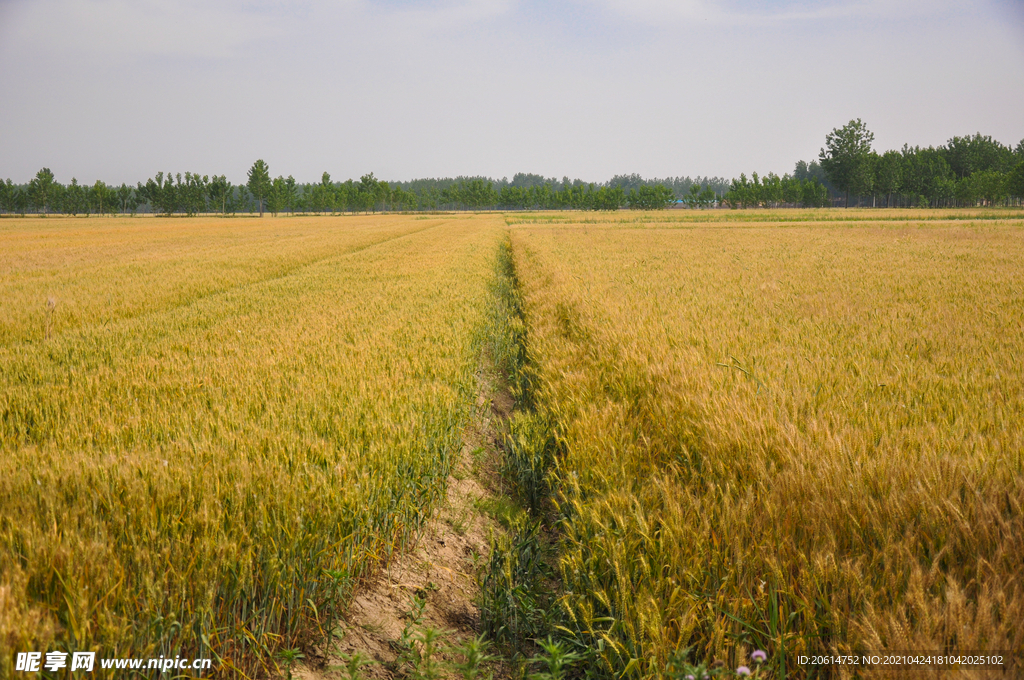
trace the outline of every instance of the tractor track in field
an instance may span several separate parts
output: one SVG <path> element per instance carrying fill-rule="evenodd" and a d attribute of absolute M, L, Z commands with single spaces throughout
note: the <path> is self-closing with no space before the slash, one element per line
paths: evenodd
<path fill-rule="evenodd" d="M 498 472 L 500 426 L 513 410 L 513 398 L 489 372 L 480 371 L 476 414 L 464 433 L 460 459 L 448 480 L 447 499 L 422 530 L 413 548 L 397 556 L 356 588 L 330 649 L 313 650 L 303 666 L 295 667 L 292 676 L 306 680 L 329 680 L 349 678 L 344 668 L 345 659 L 357 652 L 372 662 L 360 670 L 366 680 L 391 680 L 409 675 L 401 660 L 403 633 L 431 628 L 444 633 L 437 659 L 443 664 L 445 677 L 457 677 L 446 665 L 458 659 L 454 650 L 480 634 L 480 614 L 477 604 L 478 572 L 490 559 L 490 537 L 501 530 L 499 523 L 486 509 L 489 503 L 503 496 Z M 486 669 L 499 679 L 511 676 L 508 665 L 497 661 Z M 414 597 L 425 601 L 419 621 L 412 621 Z"/>

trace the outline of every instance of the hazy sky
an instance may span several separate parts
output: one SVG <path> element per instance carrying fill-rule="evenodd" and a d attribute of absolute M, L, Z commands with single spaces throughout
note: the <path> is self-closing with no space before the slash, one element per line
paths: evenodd
<path fill-rule="evenodd" d="M 0 175 L 24 183 L 42 166 L 50 167 L 60 181 L 136 182 L 163 171 L 221 174 L 238 183 L 256 158 L 266 159 L 273 174 L 314 182 L 325 169 L 340 180 L 370 171 L 385 179 L 482 174 L 500 178 L 521 171 L 602 181 L 615 174 L 736 176 L 741 172 L 790 172 L 796 160 L 815 158 L 827 132 L 859 116 L 875 134 L 875 149 L 944 143 L 950 136 L 982 132 L 1012 145 L 1024 138 L 1024 4 L 1019 0 L 800 1 L 734 0 L 434 0 L 340 1 L 0 0 Z"/>

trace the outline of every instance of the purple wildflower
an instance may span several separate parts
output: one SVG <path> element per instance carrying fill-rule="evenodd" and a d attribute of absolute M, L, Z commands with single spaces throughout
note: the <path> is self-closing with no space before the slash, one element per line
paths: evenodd
<path fill-rule="evenodd" d="M 755 650 L 751 655 L 752 660 L 756 663 L 760 663 L 764 662 L 767 658 L 767 653 L 762 650 Z"/>
<path fill-rule="evenodd" d="M 737 668 L 737 675 L 744 676 L 750 676 L 750 669 L 746 666 L 741 666 Z"/>

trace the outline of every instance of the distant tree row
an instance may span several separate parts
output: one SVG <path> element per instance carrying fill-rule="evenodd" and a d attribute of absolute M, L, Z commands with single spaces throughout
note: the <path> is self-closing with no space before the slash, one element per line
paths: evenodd
<path fill-rule="evenodd" d="M 758 173 L 754 172 L 749 180 L 744 173 L 734 180 L 722 199 L 722 204 L 737 208 L 760 207 L 824 207 L 830 204 L 828 188 L 816 178 L 812 177 L 799 179 L 788 174 L 781 177 L 772 173 L 766 174 L 763 178 L 759 178 Z"/>
<path fill-rule="evenodd" d="M 901 150 L 890 150 L 880 154 L 872 149 L 873 135 L 859 118 L 829 133 L 819 155 L 819 167 L 828 181 L 838 204 L 848 206 L 854 201 L 859 205 L 958 207 L 1004 205 L 1019 205 L 1024 199 L 1024 140 L 1012 148 L 979 133 L 972 136 L 954 137 L 938 147 L 903 146 Z M 809 172 L 813 163 L 803 168 Z"/>
<path fill-rule="evenodd" d="M 638 189 L 642 186 L 652 186 L 663 185 L 672 190 L 676 198 L 684 201 L 695 191 L 693 186 L 697 187 L 696 194 L 706 189 L 717 196 L 723 195 L 731 186 L 731 181 L 720 177 L 674 177 L 646 179 L 637 174 L 617 175 L 607 182 L 608 187 L 620 187 L 627 192 L 632 189 Z"/>
<path fill-rule="evenodd" d="M 416 195 L 378 180 L 371 174 L 362 177 L 359 182 L 332 183 L 326 172 L 320 184 L 298 185 L 293 177 L 270 179 L 268 165 L 259 160 L 250 171 L 248 183 L 235 186 L 224 176 L 209 176 L 188 172 L 181 174 L 159 172 L 153 177 L 133 188 L 125 184 L 115 188 L 98 181 L 93 186 L 83 187 L 74 178 L 67 187 L 55 181 L 53 174 L 48 168 L 41 169 L 27 185 L 18 186 L 7 180 L 0 183 L 0 211 L 21 214 L 31 212 L 79 215 L 124 213 L 133 215 L 141 210 L 160 214 L 245 213 L 269 211 L 275 214 L 281 212 L 403 210 L 416 210 L 419 201 Z"/>
<path fill-rule="evenodd" d="M 599 186 L 595 184 L 562 183 L 560 187 L 552 183 L 534 184 L 528 187 L 507 184 L 498 189 L 491 183 L 482 179 L 474 179 L 459 182 L 440 191 L 428 190 L 422 195 L 427 209 L 482 209 L 493 208 L 515 210 L 538 209 L 615 210 L 624 207 L 635 209 L 662 209 L 675 202 L 675 194 L 665 185 L 641 186 L 626 192 L 620 187 Z"/>
<path fill-rule="evenodd" d="M 0 182 L 0 211 L 23 214 L 34 209 L 40 212 L 57 212 L 75 215 L 80 214 L 107 214 L 121 212 L 136 212 L 138 205 L 138 200 L 134 189 L 123 184 L 119 187 L 111 187 L 98 180 L 91 186 L 80 185 L 75 178 L 67 187 L 56 182 L 52 172 L 47 168 L 42 168 L 26 187 L 14 186 L 10 179 Z"/>
<path fill-rule="evenodd" d="M 578 179 L 564 177 L 560 180 L 553 177 L 547 178 L 539 174 L 525 173 L 516 173 L 510 181 L 507 177 L 496 179 L 480 176 L 461 176 L 454 178 L 427 178 L 395 183 L 405 190 L 412 191 L 418 195 L 432 189 L 438 192 L 461 183 L 467 183 L 473 180 L 482 180 L 491 184 L 496 192 L 500 192 L 506 187 L 526 190 L 547 185 L 551 192 L 559 192 L 569 188 L 585 187 L 593 183 Z M 710 187 L 717 196 L 727 191 L 730 184 L 729 180 L 717 177 L 691 177 L 643 178 L 640 174 L 616 175 L 606 182 L 594 184 L 596 187 L 621 188 L 626 195 L 632 190 L 638 190 L 644 186 L 652 187 L 663 185 L 672 190 L 676 199 L 681 200 L 689 193 L 694 183 L 702 188 Z"/>
<path fill-rule="evenodd" d="M 48 168 L 41 169 L 27 185 L 14 185 L 10 179 L 0 182 L 0 212 L 24 214 L 31 211 L 69 215 L 150 212 L 166 214 L 296 212 L 300 213 L 512 209 L 574 209 L 579 210 L 662 209 L 678 202 L 694 209 L 716 207 L 820 207 L 829 205 L 932 206 L 1020 205 L 1024 199 L 1024 139 L 1012 149 L 987 136 L 954 137 L 939 147 L 908 147 L 879 154 L 871 148 L 874 136 L 858 118 L 828 134 L 817 161 L 797 162 L 793 175 L 742 175 L 730 182 L 717 177 L 646 179 L 638 175 L 618 175 L 602 184 L 523 173 L 496 181 L 486 177 L 429 178 L 392 183 L 376 179 L 372 173 L 338 184 L 325 171 L 319 184 L 298 184 L 292 176 L 271 178 L 268 165 L 260 159 L 249 170 L 246 184 L 235 186 L 224 176 L 159 172 L 144 183 L 114 187 L 97 180 L 92 186 L 81 186 L 74 177 L 68 185 L 58 183 Z"/>
<path fill-rule="evenodd" d="M 341 183 L 334 182 L 326 171 L 318 184 L 298 184 L 292 176 L 271 178 L 268 164 L 259 159 L 249 170 L 246 184 L 235 186 L 223 176 L 211 177 L 197 173 L 159 173 L 134 187 L 123 184 L 115 189 L 99 181 L 89 187 L 81 187 L 75 178 L 66 186 L 56 182 L 52 172 L 45 167 L 25 186 L 16 186 L 9 180 L 0 183 L 0 211 L 23 214 L 30 211 L 76 215 L 149 212 L 164 214 L 237 213 L 296 213 L 512 209 L 575 209 L 579 210 L 660 209 L 677 202 L 673 189 L 659 183 L 637 182 L 627 191 L 620 185 L 612 186 L 565 179 L 560 182 L 535 175 L 518 174 L 511 182 L 478 177 L 449 180 L 417 180 L 407 183 L 390 183 L 376 179 L 372 173 Z M 710 189 L 704 188 L 699 207 L 705 207 L 707 195 Z"/>
<path fill-rule="evenodd" d="M 770 172 L 760 179 L 755 172 L 749 180 L 744 173 L 734 180 L 722 197 L 721 204 L 733 207 L 811 207 L 865 205 L 876 207 L 957 207 L 1019 205 L 1024 201 L 1024 139 L 1014 149 L 979 133 L 969 137 L 954 137 L 939 147 L 905 147 L 878 154 L 871 147 L 874 137 L 859 118 L 829 134 L 817 160 L 798 162 L 792 175 L 777 176 Z"/>

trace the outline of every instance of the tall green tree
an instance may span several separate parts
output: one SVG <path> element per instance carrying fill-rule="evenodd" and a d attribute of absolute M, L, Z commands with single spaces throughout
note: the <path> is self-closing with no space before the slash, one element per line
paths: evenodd
<path fill-rule="evenodd" d="M 718 202 L 718 197 L 712 186 L 705 186 L 698 198 L 698 204 L 701 209 L 713 207 Z"/>
<path fill-rule="evenodd" d="M 428 210 L 437 210 L 440 203 L 440 191 L 435 187 L 428 187 L 421 191 L 419 204 L 421 209 Z M 517 203 L 515 207 L 522 207 Z"/>
<path fill-rule="evenodd" d="M 234 213 L 237 212 L 251 212 L 251 196 L 245 184 L 236 186 L 237 193 L 231 191 L 226 204 L 228 212 Z"/>
<path fill-rule="evenodd" d="M 113 212 L 116 206 L 116 197 L 112 189 L 100 180 L 96 180 L 93 186 L 86 190 L 86 195 L 88 206 L 93 213 L 102 214 Z"/>
<path fill-rule="evenodd" d="M 208 197 L 213 204 L 220 207 L 222 216 L 226 212 L 228 197 L 233 188 L 231 183 L 223 176 L 213 176 L 210 180 L 207 186 Z"/>
<path fill-rule="evenodd" d="M 925 206 L 937 206 L 947 204 L 955 195 L 955 177 L 941 150 L 931 147 L 925 148 L 904 146 L 901 152 L 904 164 L 904 174 L 902 182 L 902 190 L 908 197 L 911 204 Z"/>
<path fill-rule="evenodd" d="M 372 172 L 361 177 L 358 187 L 358 204 L 361 209 L 368 212 L 375 209 L 377 204 L 382 198 L 383 193 L 380 181 L 376 180 Z"/>
<path fill-rule="evenodd" d="M 859 194 L 870 190 L 872 181 L 871 147 L 874 136 L 859 118 L 849 122 L 845 127 L 835 129 L 826 136 L 826 146 L 820 150 L 819 158 L 820 164 L 830 182 L 846 195 L 846 207 L 848 207 L 850 193 Z"/>
<path fill-rule="evenodd" d="M 139 203 L 136 192 L 130 187 L 124 183 L 116 189 L 116 198 L 121 212 L 135 214 Z"/>
<path fill-rule="evenodd" d="M 700 203 L 701 186 L 695 183 L 690 186 L 688 193 L 684 196 L 682 200 L 687 207 L 691 209 L 697 209 Z"/>
<path fill-rule="evenodd" d="M 156 173 L 155 178 L 150 178 L 144 186 L 140 181 L 137 188 L 138 195 L 158 211 L 169 216 L 178 208 L 180 199 L 178 188 L 174 183 L 172 173 L 161 172 Z"/>
<path fill-rule="evenodd" d="M 294 212 L 298 198 L 297 184 L 293 176 L 289 175 L 284 182 L 284 207 L 290 212 Z"/>
<path fill-rule="evenodd" d="M 268 166 L 261 158 L 254 163 L 252 167 L 248 172 L 248 180 L 246 185 L 258 204 L 260 217 L 263 217 L 264 205 L 264 201 L 271 190 L 272 184 L 270 177 Z"/>
<path fill-rule="evenodd" d="M 1020 161 L 1015 167 L 1007 176 L 1006 181 L 1006 187 L 1009 194 L 1019 199 L 1024 200 L 1024 161 Z"/>
<path fill-rule="evenodd" d="M 977 133 L 972 136 L 950 138 L 942 150 L 945 158 L 954 174 L 958 178 L 968 177 L 977 172 L 992 170 L 1002 172 L 1006 172 L 1013 168 L 1013 150 L 988 136 Z"/>
<path fill-rule="evenodd" d="M 658 210 L 666 208 L 675 201 L 674 191 L 663 185 L 659 184 L 654 186 L 644 185 L 636 189 L 631 189 L 626 198 L 626 203 L 629 208 L 635 210 Z"/>
<path fill-rule="evenodd" d="M 285 207 L 287 198 L 287 187 L 285 178 L 279 176 L 272 181 L 271 186 L 266 195 L 267 210 L 275 217 Z"/>
<path fill-rule="evenodd" d="M 64 212 L 64 200 L 66 189 L 63 185 L 58 182 L 54 182 L 49 191 L 48 201 L 51 211 L 55 213 Z"/>
<path fill-rule="evenodd" d="M 85 212 L 88 208 L 88 203 L 86 193 L 86 189 L 78 183 L 77 178 L 73 178 L 71 182 L 67 187 L 64 193 L 63 208 L 64 213 L 72 216 Z"/>
<path fill-rule="evenodd" d="M 352 179 L 348 179 L 336 187 L 335 196 L 335 204 L 337 209 L 343 212 L 347 211 L 354 212 L 360 209 L 360 193 L 358 187 Z"/>
<path fill-rule="evenodd" d="M 338 194 L 334 186 L 329 173 L 325 171 L 322 175 L 321 183 L 314 188 L 313 199 L 313 209 L 318 211 L 329 210 L 333 213 L 337 204 Z"/>
<path fill-rule="evenodd" d="M 801 204 L 805 207 L 814 207 L 818 208 L 825 207 L 830 203 L 829 194 L 827 188 L 815 178 L 801 182 Z"/>
<path fill-rule="evenodd" d="M 197 173 L 185 172 L 183 181 L 181 174 L 177 176 L 177 189 L 179 193 L 179 206 L 190 216 L 196 215 L 206 210 L 206 204 L 209 180 L 208 176 L 201 176 Z"/>
<path fill-rule="evenodd" d="M 29 188 L 29 197 L 33 205 L 40 209 L 43 215 L 46 216 L 51 190 L 54 184 L 54 176 L 50 169 L 44 167 L 38 171 L 35 177 L 30 181 Z"/>
<path fill-rule="evenodd" d="M 11 210 L 24 218 L 30 202 L 28 191 L 18 188 L 14 188 L 11 194 L 10 200 Z"/>
<path fill-rule="evenodd" d="M 876 165 L 875 169 L 876 189 L 880 192 L 886 194 L 886 207 L 889 207 L 892 195 L 899 192 L 901 188 L 904 162 L 902 156 L 898 151 L 890 150 L 875 158 Z"/>
<path fill-rule="evenodd" d="M 976 189 L 977 196 L 988 205 L 996 205 L 1004 201 L 1008 196 L 1007 175 L 996 170 L 982 170 L 974 173 L 968 178 Z"/>

